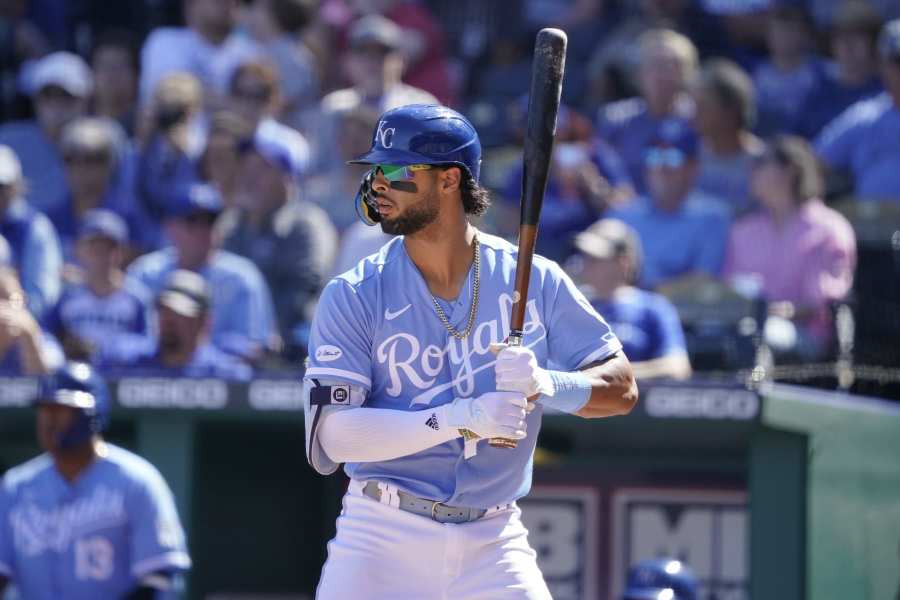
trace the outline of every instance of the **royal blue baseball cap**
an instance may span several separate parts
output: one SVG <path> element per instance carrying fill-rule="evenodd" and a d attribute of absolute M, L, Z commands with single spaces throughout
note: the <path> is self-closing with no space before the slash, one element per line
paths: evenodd
<path fill-rule="evenodd" d="M 293 177 L 298 177 L 305 171 L 310 160 L 310 150 L 307 141 L 300 133 L 289 127 L 272 120 L 264 120 L 257 128 L 252 138 L 241 144 L 240 150 L 244 152 L 252 150 L 259 154 L 267 162 Z"/>
<path fill-rule="evenodd" d="M 199 183 L 192 183 L 181 186 L 175 194 L 168 216 L 172 218 L 185 218 L 200 213 L 207 213 L 213 215 L 218 215 L 223 211 L 224 207 L 221 196 L 217 189 L 209 184 Z"/>
<path fill-rule="evenodd" d="M 83 216 L 80 223 L 78 231 L 78 239 L 84 239 L 94 237 L 100 237 L 108 239 L 120 244 L 124 244 L 128 242 L 128 228 L 124 220 L 118 214 L 106 209 L 93 209 L 86 212 Z"/>
<path fill-rule="evenodd" d="M 689 567 L 680 561 L 666 558 L 644 560 L 634 564 L 629 570 L 623 600 L 698 600 L 698 583 L 696 577 Z"/>

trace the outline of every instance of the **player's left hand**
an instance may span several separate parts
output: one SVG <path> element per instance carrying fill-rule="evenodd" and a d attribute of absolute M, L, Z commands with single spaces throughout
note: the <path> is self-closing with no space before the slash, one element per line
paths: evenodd
<path fill-rule="evenodd" d="M 492 344 L 490 349 L 498 355 L 495 367 L 497 390 L 520 392 L 533 401 L 539 394 L 553 395 L 555 391 L 554 385 L 549 373 L 538 365 L 535 354 L 529 348 L 504 344 Z"/>

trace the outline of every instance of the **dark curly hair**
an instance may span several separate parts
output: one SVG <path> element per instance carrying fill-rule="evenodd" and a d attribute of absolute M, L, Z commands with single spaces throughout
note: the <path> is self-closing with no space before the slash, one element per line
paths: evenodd
<path fill-rule="evenodd" d="M 491 202 L 488 190 L 477 183 L 466 170 L 455 164 L 442 165 L 443 169 L 454 167 L 460 168 L 461 175 L 460 188 L 464 212 L 476 216 L 481 216 L 485 214 Z"/>

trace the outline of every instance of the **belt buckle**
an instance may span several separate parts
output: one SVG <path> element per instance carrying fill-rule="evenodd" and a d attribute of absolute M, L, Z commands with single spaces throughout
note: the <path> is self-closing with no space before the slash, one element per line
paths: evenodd
<path fill-rule="evenodd" d="M 436 514 L 437 507 L 440 505 L 443 505 L 443 503 L 439 501 L 433 501 L 431 511 L 431 518 L 436 521 L 440 522 L 437 517 Z"/>

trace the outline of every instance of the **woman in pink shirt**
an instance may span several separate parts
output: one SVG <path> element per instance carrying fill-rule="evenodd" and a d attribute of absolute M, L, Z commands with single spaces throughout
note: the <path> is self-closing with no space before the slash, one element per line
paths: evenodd
<path fill-rule="evenodd" d="M 852 226 L 842 215 L 826 206 L 820 199 L 823 189 L 823 179 L 814 155 L 806 141 L 795 136 L 779 136 L 769 143 L 763 155 L 755 162 L 751 177 L 751 192 L 764 208 L 735 222 L 731 233 L 723 277 L 737 285 L 755 281 L 758 292 L 768 301 L 770 318 L 766 328 L 766 339 L 776 352 L 791 352 L 806 360 L 818 358 L 828 351 L 833 329 L 830 304 L 845 297 L 852 287 L 856 258 L 856 242 Z M 786 335 L 776 336 L 776 331 Z"/>

